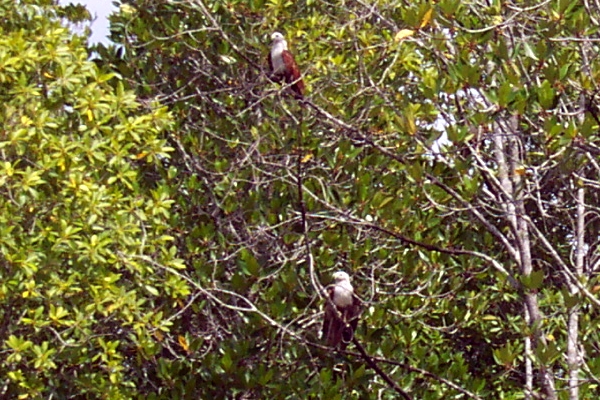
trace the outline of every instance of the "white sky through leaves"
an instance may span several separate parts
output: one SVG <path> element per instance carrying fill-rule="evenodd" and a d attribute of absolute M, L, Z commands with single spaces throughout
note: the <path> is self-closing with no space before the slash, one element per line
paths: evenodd
<path fill-rule="evenodd" d="M 92 34 L 89 39 L 91 45 L 99 42 L 108 43 L 109 26 L 108 15 L 115 9 L 112 0 L 59 0 L 60 5 L 66 5 L 71 3 L 78 4 L 84 4 L 94 19 L 94 20 L 91 26 Z"/>

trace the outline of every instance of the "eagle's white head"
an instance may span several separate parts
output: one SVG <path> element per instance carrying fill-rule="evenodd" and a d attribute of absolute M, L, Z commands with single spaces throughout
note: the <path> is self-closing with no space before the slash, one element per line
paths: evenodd
<path fill-rule="evenodd" d="M 279 32 L 273 32 L 271 36 L 271 40 L 274 42 L 281 41 L 285 41 L 283 34 L 282 34 Z"/>
<path fill-rule="evenodd" d="M 338 283 L 344 281 L 350 282 L 350 278 L 348 274 L 346 272 L 342 271 L 336 271 L 332 276 L 334 280 L 335 283 Z"/>
<path fill-rule="evenodd" d="M 272 44 L 272 48 L 275 49 L 287 50 L 287 42 L 284 37 L 282 33 L 278 32 L 274 32 L 271 36 Z"/>

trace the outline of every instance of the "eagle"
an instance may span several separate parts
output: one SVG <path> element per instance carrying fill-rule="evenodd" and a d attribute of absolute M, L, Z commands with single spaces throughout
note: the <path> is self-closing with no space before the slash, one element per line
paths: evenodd
<path fill-rule="evenodd" d="M 271 72 L 271 77 L 274 81 L 279 82 L 283 80 L 288 84 L 290 84 L 296 98 L 302 99 L 304 94 L 305 88 L 298 66 L 288 48 L 287 42 L 284 37 L 280 32 L 274 32 L 271 36 L 272 44 L 270 53 L 268 59 Z"/>
<path fill-rule="evenodd" d="M 328 346 L 336 348 L 345 349 L 349 342 L 351 342 L 356 328 L 361 311 L 360 299 L 354 294 L 354 290 L 350 282 L 350 277 L 346 272 L 338 271 L 333 274 L 333 278 L 334 282 L 327 287 L 326 291 L 328 298 L 326 305 L 322 330 L 322 338 Z"/>

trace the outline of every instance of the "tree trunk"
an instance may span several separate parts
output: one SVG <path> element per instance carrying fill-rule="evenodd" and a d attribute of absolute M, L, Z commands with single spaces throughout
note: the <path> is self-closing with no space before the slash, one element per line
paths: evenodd
<path fill-rule="evenodd" d="M 521 275 L 525 277 L 530 276 L 533 270 L 528 222 L 524 205 L 525 182 L 519 172 L 522 164 L 521 150 L 522 144 L 518 136 L 518 118 L 513 116 L 508 122 L 496 124 L 494 139 L 495 150 L 494 155 L 497 163 L 502 192 L 500 197 L 506 212 L 505 216 L 509 223 L 518 250 L 516 262 L 519 267 Z M 525 358 L 526 383 L 525 390 L 525 397 L 529 399 L 534 391 L 533 385 L 534 381 L 532 360 L 535 349 L 544 339 L 541 328 L 542 320 L 539 308 L 537 294 L 526 289 L 524 294 L 525 318 L 528 325 L 533 328 L 533 334 L 531 338 L 526 338 L 525 348 L 528 353 Z M 553 375 L 551 370 L 545 365 L 538 365 L 540 385 L 546 399 L 557 399 L 556 395 Z"/>
<path fill-rule="evenodd" d="M 577 303 L 568 309 L 568 329 L 567 352 L 567 359 L 569 371 L 569 399 L 574 400 L 579 399 L 579 383 L 580 359 L 578 353 L 578 338 L 579 328 L 578 324 L 579 318 L 579 305 Z M 580 187 L 577 191 L 577 214 L 576 235 L 575 274 L 578 279 L 583 273 L 583 269 L 585 250 L 585 189 Z M 574 284 L 570 284 L 570 292 L 573 296 L 578 293 L 578 289 Z"/>

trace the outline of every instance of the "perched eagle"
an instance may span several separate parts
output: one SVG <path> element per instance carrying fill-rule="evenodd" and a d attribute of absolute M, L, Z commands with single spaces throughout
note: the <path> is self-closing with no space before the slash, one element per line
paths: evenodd
<path fill-rule="evenodd" d="M 278 32 L 274 32 L 271 36 L 272 41 L 272 45 L 269 57 L 269 64 L 271 71 L 271 78 L 277 82 L 281 82 L 283 79 L 286 83 L 290 84 L 296 98 L 302 99 L 305 88 L 300 71 L 291 53 L 288 49 L 287 43 L 282 34 Z"/>
<path fill-rule="evenodd" d="M 354 293 L 354 290 L 350 282 L 350 277 L 346 272 L 338 271 L 333 274 L 334 282 L 325 289 L 329 298 L 325 306 L 325 312 L 322 331 L 322 337 L 329 346 L 344 349 L 352 339 L 357 325 L 361 310 L 360 301 Z"/>

